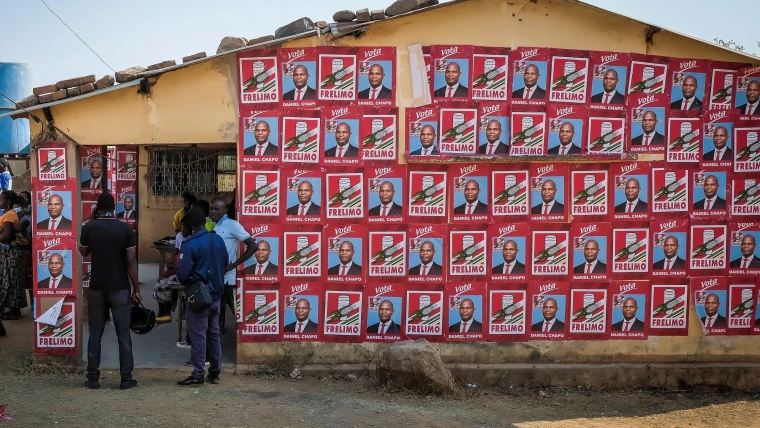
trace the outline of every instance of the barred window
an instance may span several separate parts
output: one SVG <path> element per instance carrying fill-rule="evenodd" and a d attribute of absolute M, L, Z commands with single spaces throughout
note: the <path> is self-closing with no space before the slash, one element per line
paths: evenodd
<path fill-rule="evenodd" d="M 177 201 L 176 197 L 186 190 L 191 192 L 200 198 L 206 199 L 218 195 L 232 195 L 236 186 L 237 157 L 233 147 L 229 149 L 185 148 L 165 147 L 148 147 L 149 162 L 146 178 L 152 201 L 148 205 L 155 208 L 176 208 L 175 204 L 181 206 L 181 200 Z M 174 198 L 161 198 L 165 196 Z"/>

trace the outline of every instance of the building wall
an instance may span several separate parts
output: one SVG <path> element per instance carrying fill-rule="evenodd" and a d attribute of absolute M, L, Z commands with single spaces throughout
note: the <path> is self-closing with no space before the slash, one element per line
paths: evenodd
<path fill-rule="evenodd" d="M 541 0 L 537 3 L 526 0 L 471 0 L 416 14 L 372 24 L 363 35 L 334 39 L 328 35 L 286 42 L 285 47 L 333 45 L 359 46 L 363 45 L 394 46 L 398 47 L 398 106 L 411 106 L 412 92 L 408 69 L 407 46 L 411 44 L 469 44 L 489 46 L 546 46 L 560 48 L 648 53 L 674 57 L 690 57 L 732 61 L 747 61 L 743 55 L 669 32 L 654 34 L 651 44 L 646 41 L 647 25 L 573 1 Z M 51 107 L 56 125 L 82 145 L 147 145 L 238 143 L 237 76 L 235 54 L 225 56 L 161 75 L 150 94 L 142 94 L 134 87 Z M 578 341 L 563 343 L 534 342 L 519 344 L 441 344 L 439 348 L 445 360 L 450 362 L 563 361 L 724 361 L 728 360 L 760 361 L 760 351 L 749 337 L 703 338 L 692 307 L 690 338 L 653 337 L 645 341 Z M 238 346 L 240 363 L 259 363 L 294 354 L 302 361 L 307 354 L 315 363 L 370 362 L 383 347 L 371 344 L 264 344 L 242 343 Z M 171 234 L 172 209 L 158 209 L 147 205 L 147 187 L 144 182 L 139 185 L 140 235 L 140 261 L 154 261 L 158 255 L 148 247 L 153 240 Z M 140 149 L 140 164 L 147 164 L 147 152 Z M 137 174 L 142 177 L 146 171 L 141 167 Z"/>

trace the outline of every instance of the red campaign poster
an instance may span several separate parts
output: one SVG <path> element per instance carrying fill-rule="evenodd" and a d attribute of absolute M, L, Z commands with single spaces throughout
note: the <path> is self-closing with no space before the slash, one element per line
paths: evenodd
<path fill-rule="evenodd" d="M 609 244 L 611 229 L 610 223 L 602 222 L 588 223 L 572 222 L 570 232 L 570 236 L 572 244 L 572 260 L 573 270 L 572 277 L 573 281 L 605 281 L 611 277 L 610 248 Z"/>
<path fill-rule="evenodd" d="M 679 279 L 673 278 L 662 278 L 658 279 L 653 279 L 651 285 L 649 336 L 688 336 L 688 316 L 689 312 L 688 293 L 688 286 L 685 282 L 686 278 Z"/>
<path fill-rule="evenodd" d="M 262 169 L 247 169 L 242 171 L 242 218 L 249 217 L 254 217 L 261 222 L 274 222 L 278 221 L 282 214 L 281 203 L 280 178 L 281 174 L 279 169 L 271 166 L 267 167 L 266 166 Z"/>
<path fill-rule="evenodd" d="M 82 146 L 79 148 L 81 160 L 81 170 L 80 177 L 82 181 L 80 187 L 82 196 L 87 195 L 95 198 L 104 191 L 111 188 L 111 184 L 108 177 L 108 172 L 106 164 L 106 146 Z"/>
<path fill-rule="evenodd" d="M 404 204 L 407 200 L 405 193 L 407 189 L 405 184 L 406 178 L 406 165 L 398 165 L 394 166 L 386 166 L 364 167 L 364 173 L 367 184 L 368 216 L 367 223 L 382 223 L 403 224 L 407 213 Z"/>
<path fill-rule="evenodd" d="M 253 239 L 256 250 L 254 256 L 245 261 L 243 267 L 243 275 L 246 285 L 257 283 L 276 283 L 281 281 L 283 270 L 280 266 L 283 266 L 281 246 L 282 242 L 282 225 L 278 223 L 268 224 L 262 224 L 244 217 L 241 222 L 246 230 L 250 234 Z"/>
<path fill-rule="evenodd" d="M 531 252 L 532 256 L 531 271 L 532 278 L 541 277 L 550 278 L 553 280 L 565 280 L 569 274 L 569 258 L 570 246 L 569 229 L 570 225 L 566 224 L 544 224 L 532 226 Z"/>
<path fill-rule="evenodd" d="M 326 284 L 324 298 L 324 326 L 322 340 L 329 342 L 360 342 L 364 336 L 365 330 L 363 326 L 363 285 L 357 284 Z"/>
<path fill-rule="evenodd" d="M 82 259 L 81 265 L 82 281 L 82 288 L 89 288 L 89 285 L 91 277 L 91 263 L 89 255 L 88 257 Z"/>
<path fill-rule="evenodd" d="M 649 202 L 651 201 L 648 190 L 649 188 L 650 164 L 647 162 L 633 162 L 629 163 L 614 163 L 610 165 L 610 176 L 614 185 L 613 220 L 645 220 L 649 218 L 650 207 Z"/>
<path fill-rule="evenodd" d="M 441 166 L 435 165 L 413 165 L 408 168 L 408 180 L 409 190 L 407 203 L 408 207 L 408 217 L 410 222 L 443 223 L 447 221 L 447 198 L 448 194 L 446 165 Z"/>
<path fill-rule="evenodd" d="M 570 323 L 568 335 L 569 340 L 604 340 L 608 338 L 608 320 L 610 313 L 608 302 L 608 283 L 590 281 L 585 283 L 572 282 L 569 293 L 570 303 L 569 315 Z"/>
<path fill-rule="evenodd" d="M 513 106 L 510 118 L 510 145 L 509 152 L 510 156 L 543 156 L 546 152 L 546 139 L 547 135 L 546 114 L 543 107 L 535 106 Z"/>
<path fill-rule="evenodd" d="M 755 329 L 755 322 L 753 308 L 755 301 L 754 295 L 756 287 L 756 277 L 732 277 L 727 277 L 728 287 L 727 315 L 728 331 L 728 335 L 747 335 L 752 333 Z"/>
<path fill-rule="evenodd" d="M 588 109 L 588 129 L 585 153 L 588 155 L 622 155 L 627 145 L 627 125 L 624 111 L 612 110 L 594 110 Z"/>
<path fill-rule="evenodd" d="M 108 179 L 114 182 L 116 175 L 116 156 L 115 154 L 116 146 L 108 146 L 106 151 L 107 155 L 107 161 Z"/>
<path fill-rule="evenodd" d="M 92 214 L 96 211 L 97 204 L 97 200 L 83 200 L 79 203 L 81 204 L 81 209 L 82 215 L 81 224 L 84 225 L 92 218 Z"/>
<path fill-rule="evenodd" d="M 649 223 L 622 222 L 616 222 L 612 224 L 612 273 L 614 278 L 621 279 L 640 279 L 649 274 L 651 261 L 649 235 Z"/>
<path fill-rule="evenodd" d="M 38 298 L 36 301 L 36 313 L 42 315 L 52 310 L 51 315 L 57 319 L 54 324 L 35 323 L 35 355 L 77 355 L 77 316 L 76 299 L 72 298 L 68 298 L 64 300 L 59 310 L 54 309 L 52 306 L 46 310 L 42 305 L 43 300 Z M 57 300 L 55 299 L 45 299 L 48 300 Z"/>
<path fill-rule="evenodd" d="M 728 271 L 727 252 L 729 244 L 727 226 L 724 224 L 696 224 L 692 221 L 690 232 L 689 262 L 692 275 L 726 275 Z"/>
<path fill-rule="evenodd" d="M 516 165 L 508 170 L 492 170 L 491 175 L 491 195 L 490 200 L 493 220 L 496 222 L 513 221 L 522 221 L 526 220 L 530 210 L 529 191 L 529 172 L 526 165 Z"/>
<path fill-rule="evenodd" d="M 281 163 L 286 164 L 318 164 L 320 161 L 324 138 L 321 134 L 321 124 L 320 111 L 316 110 L 300 110 L 296 111 L 283 111 L 281 138 Z"/>
<path fill-rule="evenodd" d="M 37 172 L 36 177 L 40 185 L 46 185 L 63 184 L 68 178 L 66 147 L 66 143 L 62 142 L 46 142 L 41 144 L 37 150 Z"/>
<path fill-rule="evenodd" d="M 449 156 L 444 156 L 440 153 L 437 141 L 438 132 L 439 106 L 425 106 L 425 107 L 406 108 L 406 118 L 407 142 L 406 153 L 409 161 L 418 159 L 422 160 L 437 159 L 447 159 Z"/>
<path fill-rule="evenodd" d="M 709 217 L 715 219 L 721 218 L 724 219 L 728 217 L 728 205 L 727 200 L 731 194 L 730 189 L 731 181 L 729 173 L 724 170 L 706 169 L 689 170 L 691 177 L 690 181 L 692 208 L 691 215 L 697 217 Z"/>
<path fill-rule="evenodd" d="M 364 283 L 366 278 L 366 261 L 364 256 L 367 252 L 365 246 L 367 242 L 367 231 L 365 226 L 356 224 L 350 225 L 329 225 L 323 228 L 323 240 L 325 244 L 327 278 L 327 282 L 338 283 Z"/>
<path fill-rule="evenodd" d="M 238 269 L 236 281 L 235 294 L 235 306 L 236 322 L 239 324 L 243 322 L 244 320 L 243 308 L 242 308 L 244 288 L 244 278 L 241 278 L 240 269 Z"/>
<path fill-rule="evenodd" d="M 528 286 L 528 298 L 531 305 L 530 318 L 530 327 L 529 340 L 567 340 L 567 324 L 569 324 L 567 302 L 569 283 L 560 281 L 531 281 Z"/>
<path fill-rule="evenodd" d="M 583 145 L 586 140 L 587 122 L 586 108 L 583 106 L 552 103 L 547 107 L 549 129 L 548 136 L 548 146 L 547 153 L 551 155 L 575 155 L 579 156 L 584 152 Z"/>
<path fill-rule="evenodd" d="M 531 252 L 528 245 L 531 241 L 530 225 L 526 221 L 513 224 L 494 224 L 489 226 L 488 230 L 491 246 L 490 282 L 514 282 L 525 283 L 531 270 Z"/>
<path fill-rule="evenodd" d="M 473 71 L 471 65 L 473 53 L 473 47 L 468 45 L 431 45 L 430 50 L 433 64 L 431 92 L 433 101 L 437 102 L 449 100 L 462 101 L 470 101 L 472 95 L 468 86 Z"/>
<path fill-rule="evenodd" d="M 327 220 L 335 222 L 358 222 L 364 219 L 366 212 L 366 201 L 364 185 L 364 176 L 363 172 L 353 172 L 358 170 L 339 168 L 344 171 L 337 173 L 333 173 L 329 172 L 325 174 L 327 207 Z"/>
<path fill-rule="evenodd" d="M 130 226 L 133 230 L 137 230 L 138 221 L 137 198 L 137 182 L 133 182 L 121 181 L 114 184 L 116 197 L 116 218 Z"/>
<path fill-rule="evenodd" d="M 431 51 L 431 46 L 422 46 L 423 59 L 426 67 L 428 81 L 427 81 L 429 88 L 431 84 L 432 86 L 433 75 Z M 432 98 L 432 92 L 431 95 Z"/>
<path fill-rule="evenodd" d="M 692 300 L 694 306 L 702 328 L 705 335 L 728 335 L 727 315 L 728 297 L 727 277 L 691 277 L 690 281 Z"/>
<path fill-rule="evenodd" d="M 401 340 L 405 322 L 404 302 L 405 294 L 405 285 L 396 283 L 381 283 L 367 283 L 364 288 L 364 294 L 366 298 L 366 307 L 364 316 L 366 328 L 365 342 L 393 342 Z"/>
<path fill-rule="evenodd" d="M 544 163 L 530 163 L 530 170 L 531 194 L 530 198 L 532 206 L 531 210 L 530 221 L 537 221 L 566 222 L 568 219 L 569 203 L 568 199 L 569 191 L 566 181 L 568 174 L 568 164 Z"/>
<path fill-rule="evenodd" d="M 365 164 L 396 164 L 398 160 L 398 108 L 394 107 L 364 107 L 359 128 L 361 132 L 358 137 L 361 142 L 361 156 Z"/>
<path fill-rule="evenodd" d="M 59 185 L 53 185 L 42 182 L 35 178 L 33 182 L 33 198 L 32 205 L 34 222 L 33 227 L 33 237 L 48 239 L 55 237 L 70 238 L 75 238 L 76 224 L 76 195 L 71 191 L 77 187 L 74 179 L 65 180 Z M 83 208 L 82 215 L 88 217 L 91 213 Z"/>
<path fill-rule="evenodd" d="M 487 47 L 475 46 L 473 49 L 472 71 L 470 81 L 470 86 L 472 89 L 472 100 L 495 101 L 507 101 L 508 97 L 508 83 L 507 78 L 509 66 L 508 65 L 509 48 L 495 47 Z"/>
<path fill-rule="evenodd" d="M 368 257 L 369 270 L 368 275 L 368 282 L 401 282 L 407 277 L 407 234 L 405 226 L 380 225 L 370 226 L 368 233 L 369 244 Z"/>
<path fill-rule="evenodd" d="M 702 157 L 702 148 L 703 134 L 701 128 L 701 121 L 699 117 L 691 117 L 692 112 L 683 114 L 679 111 L 672 112 L 667 122 L 667 134 L 669 137 L 669 141 L 667 145 L 667 152 L 666 161 L 670 163 L 699 163 Z"/>
<path fill-rule="evenodd" d="M 479 131 L 478 110 L 475 103 L 449 102 L 443 102 L 440 104 L 439 117 L 439 150 L 441 154 L 450 156 L 463 155 L 474 155 L 478 153 L 478 137 Z"/>
<path fill-rule="evenodd" d="M 498 342 L 517 342 L 527 340 L 526 327 L 528 301 L 526 299 L 527 282 L 518 284 L 489 284 L 488 291 L 489 310 L 488 315 L 488 340 Z"/>
<path fill-rule="evenodd" d="M 138 156 L 136 146 L 116 146 L 115 154 L 116 160 L 116 175 L 115 182 L 124 181 L 128 181 L 137 182 L 137 168 Z"/>
<path fill-rule="evenodd" d="M 552 49 L 552 57 L 549 101 L 582 104 L 586 104 L 588 100 L 589 80 L 589 63 L 588 52 L 576 50 Z"/>
<path fill-rule="evenodd" d="M 738 74 L 738 70 L 749 65 L 740 63 L 716 61 L 711 62 L 712 69 L 710 72 L 710 91 L 706 101 L 702 104 L 707 106 L 706 110 L 731 110 L 734 108 L 733 99 L 733 91 L 734 77 Z"/>
<path fill-rule="evenodd" d="M 734 158 L 732 149 L 735 145 L 733 131 L 736 123 L 738 123 L 739 117 L 735 110 L 720 110 L 716 111 L 707 111 L 702 116 L 701 124 L 703 133 L 702 149 L 700 153 L 700 167 L 718 167 L 730 169 L 733 163 Z"/>
<path fill-rule="evenodd" d="M 689 184 L 689 171 L 685 169 L 673 169 L 669 167 L 659 168 L 655 167 L 651 169 L 652 198 L 653 202 L 652 213 L 687 213 L 691 207 L 689 200 L 690 187 Z"/>
<path fill-rule="evenodd" d="M 651 153 L 664 154 L 666 150 L 666 142 L 668 142 L 667 128 L 667 111 L 668 99 L 667 94 L 635 94 L 628 96 L 629 141 L 628 151 L 640 153 Z"/>
<path fill-rule="evenodd" d="M 505 102 L 490 102 L 482 101 L 477 103 L 480 122 L 478 140 L 479 141 L 478 154 L 483 155 L 502 157 L 506 157 L 509 153 L 509 105 Z"/>
<path fill-rule="evenodd" d="M 438 342 L 443 341 L 444 317 L 446 314 L 444 296 L 444 284 L 425 284 L 418 283 L 407 285 L 406 298 L 406 313 L 405 334 L 410 339 L 424 338 L 431 342 Z"/>
<path fill-rule="evenodd" d="M 604 221 L 609 219 L 611 201 L 609 199 L 609 177 L 608 164 L 579 164 L 574 166 L 570 174 L 571 190 L 570 188 L 571 204 L 570 212 L 573 220 L 589 221 L 596 220 Z"/>
<path fill-rule="evenodd" d="M 754 216 L 760 214 L 760 184 L 754 174 L 734 174 L 732 178 L 731 195 L 731 216 L 735 217 Z"/>
<path fill-rule="evenodd" d="M 440 283 L 445 282 L 448 256 L 446 250 L 450 244 L 448 240 L 448 230 L 446 225 L 436 225 L 412 224 L 407 227 L 408 251 L 408 282 L 433 282 Z"/>
<path fill-rule="evenodd" d="M 551 48 L 519 47 L 510 52 L 511 98 L 512 105 L 544 105 L 548 99 L 547 92 L 550 84 L 549 80 L 550 72 Z"/>
<path fill-rule="evenodd" d="M 756 116 L 760 115 L 760 105 L 757 104 L 760 99 L 760 67 L 748 67 L 739 69 L 734 79 L 733 92 L 734 97 L 733 106 L 738 110 L 741 115 L 747 115 Z"/>
<path fill-rule="evenodd" d="M 707 110 L 708 104 L 706 98 L 710 92 L 710 84 L 709 75 L 711 68 L 711 61 L 706 59 L 670 58 L 669 65 L 669 69 L 670 79 L 668 79 L 668 86 L 665 92 L 670 94 L 670 109 L 674 110 L 691 111 Z"/>
<path fill-rule="evenodd" d="M 488 316 L 485 298 L 487 286 L 485 282 L 458 282 L 445 284 L 445 298 L 448 305 L 447 331 L 445 336 L 447 341 L 484 341 L 486 331 L 484 327 L 487 323 L 485 317 Z"/>
<path fill-rule="evenodd" d="M 738 123 L 736 128 L 734 128 L 734 171 L 739 173 L 760 172 L 760 139 L 757 138 L 760 133 L 760 120 L 755 120 Z"/>
<path fill-rule="evenodd" d="M 240 95 L 240 104 L 250 104 L 269 107 L 275 107 L 280 101 L 280 81 L 277 54 L 276 49 L 259 49 L 237 53 L 239 69 Z"/>
<path fill-rule="evenodd" d="M 323 209 L 324 203 L 325 185 L 323 179 L 323 172 L 321 168 L 312 167 L 308 169 L 293 168 L 281 170 L 282 186 L 285 193 L 285 221 L 306 224 L 324 224 L 325 213 Z"/>
<path fill-rule="evenodd" d="M 283 227 L 283 256 L 284 260 L 283 279 L 297 281 L 306 278 L 317 281 L 324 276 L 323 263 L 324 254 L 322 252 L 323 248 L 322 241 L 321 226 L 311 225 L 288 225 Z"/>
<path fill-rule="evenodd" d="M 310 47 L 305 48 L 281 48 L 277 49 L 278 60 L 281 68 L 280 80 L 282 107 L 312 107 L 316 105 L 317 69 L 317 52 L 316 48 Z"/>
<path fill-rule="evenodd" d="M 648 281 L 611 281 L 608 288 L 610 299 L 610 322 L 609 339 L 621 339 L 636 340 L 647 339 L 649 326 L 647 315 L 649 304 L 650 285 Z"/>
<path fill-rule="evenodd" d="M 283 332 L 282 337 L 283 341 L 320 341 L 321 333 L 322 296 L 323 298 L 322 284 L 315 282 L 286 282 L 279 287 L 282 293 L 282 320 Z"/>
<path fill-rule="evenodd" d="M 322 161 L 324 165 L 347 165 L 351 166 L 362 165 L 362 156 L 363 150 L 359 150 L 359 139 L 364 131 L 360 129 L 360 122 L 363 112 L 363 108 L 354 106 L 337 106 L 322 108 L 322 120 L 324 127 L 323 135 L 324 147 L 324 155 Z"/>
<path fill-rule="evenodd" d="M 280 342 L 282 333 L 281 320 L 280 284 L 275 284 L 250 286 L 246 284 L 243 289 L 242 303 L 243 321 L 238 324 L 240 342 Z"/>
<path fill-rule="evenodd" d="M 281 124 L 280 111 L 276 110 L 268 110 L 266 111 L 254 111 L 250 113 L 241 114 L 240 125 L 241 126 L 242 144 L 239 145 L 240 149 L 239 158 L 243 166 L 256 168 L 261 164 L 279 164 L 281 154 L 278 145 L 281 140 L 280 136 Z"/>
<path fill-rule="evenodd" d="M 453 214 L 452 223 L 490 223 L 490 209 L 487 202 L 489 200 L 488 193 L 491 169 L 489 165 L 481 163 L 458 163 L 449 165 L 449 176 L 452 180 L 451 184 L 453 191 L 453 195 L 450 199 L 449 208 Z"/>
<path fill-rule="evenodd" d="M 652 264 L 651 277 L 660 276 L 681 278 L 687 276 L 689 253 L 689 229 L 690 223 L 688 215 L 680 218 L 670 219 L 651 219 L 650 224 L 650 230 L 652 246 Z"/>
<path fill-rule="evenodd" d="M 631 54 L 631 59 L 628 82 L 628 94 L 642 93 L 647 94 L 665 93 L 667 84 L 668 58 L 657 56 L 641 54 Z"/>
<path fill-rule="evenodd" d="M 590 108 L 597 110 L 616 110 L 623 111 L 626 99 L 627 89 L 626 81 L 627 82 L 630 57 L 628 53 L 592 51 L 590 54 L 590 60 L 591 80 L 590 87 L 591 91 L 590 102 Z"/>
<path fill-rule="evenodd" d="M 396 95 L 396 62 L 397 56 L 396 47 L 385 46 L 381 47 L 374 46 L 370 47 L 358 47 L 357 52 L 357 60 L 359 61 L 357 105 L 382 106 L 391 107 L 395 105 Z"/>
<path fill-rule="evenodd" d="M 729 224 L 730 247 L 729 254 L 729 274 L 740 276 L 746 275 L 751 276 L 757 276 L 760 272 L 760 257 L 758 257 L 757 244 L 760 240 L 760 223 L 756 222 L 733 222 Z"/>
<path fill-rule="evenodd" d="M 488 257 L 489 255 L 487 234 L 485 230 L 477 230 L 473 227 L 462 226 L 458 229 L 454 225 L 454 229 L 449 231 L 449 250 L 447 256 L 450 261 L 449 266 L 449 279 L 452 281 L 485 281 L 488 274 Z"/>
<path fill-rule="evenodd" d="M 350 47 L 323 46 L 317 48 L 318 58 L 318 89 L 317 98 L 322 106 L 329 105 L 346 105 L 354 102 L 357 97 L 357 63 L 356 48 Z"/>
<path fill-rule="evenodd" d="M 78 276 L 74 261 L 74 256 L 79 243 L 73 238 L 49 237 L 35 237 L 33 244 L 33 268 L 34 293 L 36 297 L 55 296 L 76 296 L 78 288 Z"/>

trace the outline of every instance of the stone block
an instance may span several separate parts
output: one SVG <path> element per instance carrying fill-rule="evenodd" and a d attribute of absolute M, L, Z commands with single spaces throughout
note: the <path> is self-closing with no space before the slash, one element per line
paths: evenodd
<path fill-rule="evenodd" d="M 97 80 L 95 75 L 90 75 L 86 76 L 83 76 L 82 79 L 83 85 L 90 83 L 93 83 L 93 85 L 96 81 Z"/>
<path fill-rule="evenodd" d="M 356 21 L 359 22 L 367 22 L 371 20 L 369 9 L 362 9 L 356 11 Z"/>
<path fill-rule="evenodd" d="M 74 78 L 60 81 L 56 83 L 56 88 L 59 90 L 77 86 L 84 84 L 82 77 L 76 77 L 78 78 Z"/>
<path fill-rule="evenodd" d="M 139 66 L 134 66 L 136 67 L 131 67 L 127 69 L 117 72 L 115 76 L 115 81 L 118 83 L 125 83 L 134 80 L 138 78 L 140 73 L 147 71 L 145 67 Z"/>
<path fill-rule="evenodd" d="M 218 54 L 236 49 L 247 46 L 248 40 L 243 37 L 227 36 L 222 39 L 216 53 Z"/>
<path fill-rule="evenodd" d="M 317 28 L 322 29 L 326 28 L 330 25 L 325 21 L 317 21 L 314 23 Z"/>
<path fill-rule="evenodd" d="M 31 95 L 29 96 L 24 98 L 24 99 L 17 101 L 16 102 L 17 106 L 25 108 L 30 107 L 39 103 L 39 99 L 38 95 Z"/>
<path fill-rule="evenodd" d="M 80 95 L 80 92 L 78 87 L 73 87 L 71 88 L 67 88 L 66 90 L 68 98 L 69 97 L 74 97 Z"/>
<path fill-rule="evenodd" d="M 58 90 L 57 86 L 54 84 L 50 84 L 52 85 L 49 85 L 33 88 L 33 94 L 35 95 L 39 95 L 48 94 L 54 92 Z"/>
<path fill-rule="evenodd" d="M 204 58 L 208 55 L 204 52 L 200 52 L 189 56 L 186 56 L 182 58 L 182 62 L 184 63 L 203 58 Z"/>
<path fill-rule="evenodd" d="M 100 89 L 108 87 L 113 86 L 115 81 L 114 76 L 108 75 L 106 75 L 101 78 L 94 83 L 96 89 Z"/>
<path fill-rule="evenodd" d="M 95 90 L 95 84 L 93 83 L 88 83 L 78 87 L 80 94 L 84 94 Z"/>
<path fill-rule="evenodd" d="M 274 37 L 276 39 L 288 37 L 303 33 L 309 31 L 315 30 L 315 26 L 312 20 L 307 17 L 303 17 L 277 29 L 275 32 Z"/>
<path fill-rule="evenodd" d="M 383 10 L 372 10 L 370 13 L 370 19 L 374 21 L 381 20 L 385 19 L 385 14 Z"/>
<path fill-rule="evenodd" d="M 45 104 L 53 101 L 53 95 L 52 93 L 48 93 L 39 96 L 39 100 L 40 104 Z"/>
<path fill-rule="evenodd" d="M 60 100 L 67 97 L 67 90 L 65 89 L 61 89 L 51 94 L 52 96 L 52 101 L 55 101 Z"/>
<path fill-rule="evenodd" d="M 332 16 L 334 22 L 349 22 L 353 21 L 356 17 L 355 13 L 353 11 L 347 10 L 342 10 L 335 13 L 334 12 L 333 18 Z"/>
<path fill-rule="evenodd" d="M 385 15 L 389 17 L 397 16 L 403 14 L 407 13 L 423 8 L 439 4 L 439 0 L 397 0 L 386 9 L 385 10 Z"/>
<path fill-rule="evenodd" d="M 252 39 L 248 41 L 248 46 L 250 46 L 270 41 L 274 39 L 274 35 L 265 35 L 267 36 L 263 36 Z"/>
<path fill-rule="evenodd" d="M 161 64 L 162 68 L 166 68 L 176 66 L 176 61 L 174 60 L 168 60 L 161 62 Z"/>

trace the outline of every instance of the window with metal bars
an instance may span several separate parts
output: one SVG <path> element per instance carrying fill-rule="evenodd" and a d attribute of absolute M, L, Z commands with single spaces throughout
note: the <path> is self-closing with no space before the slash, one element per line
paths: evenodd
<path fill-rule="evenodd" d="M 153 196 L 178 196 L 184 191 L 189 191 L 197 196 L 232 195 L 236 186 L 236 174 L 237 160 L 234 150 L 227 150 L 196 148 L 147 147 L 149 156 L 148 169 L 146 177 L 148 186 Z"/>

